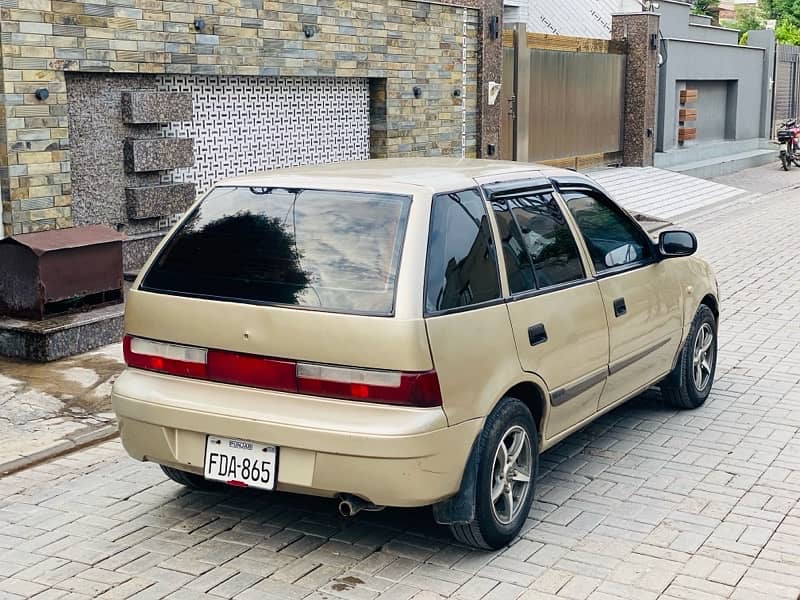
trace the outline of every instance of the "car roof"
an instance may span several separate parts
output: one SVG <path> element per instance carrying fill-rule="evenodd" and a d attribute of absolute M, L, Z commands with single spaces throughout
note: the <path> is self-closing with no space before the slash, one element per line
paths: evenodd
<path fill-rule="evenodd" d="M 563 175 L 576 176 L 576 173 L 535 164 L 497 160 L 432 157 L 413 158 L 376 159 L 288 168 L 225 179 L 219 182 L 219 186 L 281 187 L 308 187 L 320 189 L 343 189 L 414 193 L 422 188 L 434 193 L 466 189 L 475 186 L 475 179 L 536 172 L 543 177 Z"/>

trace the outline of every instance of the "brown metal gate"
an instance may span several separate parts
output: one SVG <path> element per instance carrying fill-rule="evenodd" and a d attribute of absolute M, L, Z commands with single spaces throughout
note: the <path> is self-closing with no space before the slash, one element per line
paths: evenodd
<path fill-rule="evenodd" d="M 786 120 L 796 118 L 800 116 L 800 65 L 800 47 L 788 45 L 778 45 L 776 60 L 775 92 L 773 126 L 773 134 L 779 125 Z"/>
<path fill-rule="evenodd" d="M 504 62 L 502 96 L 504 114 L 501 130 L 500 158 L 544 163 L 564 167 L 578 168 L 621 163 L 622 159 L 626 61 L 626 46 L 624 42 L 596 39 L 526 33 L 524 25 L 517 25 L 515 29 L 503 32 Z"/>

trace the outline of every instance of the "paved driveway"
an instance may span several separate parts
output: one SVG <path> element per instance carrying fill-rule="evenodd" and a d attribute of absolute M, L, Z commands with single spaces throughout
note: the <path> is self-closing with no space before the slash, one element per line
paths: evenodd
<path fill-rule="evenodd" d="M 468 599 L 687 599 L 797 600 L 800 589 L 800 351 L 800 243 L 800 199 L 796 194 L 761 198 L 758 204 L 693 223 L 701 238 L 701 251 L 715 263 L 723 288 L 724 304 L 718 384 L 705 408 L 692 412 L 676 412 L 662 405 L 658 393 L 650 393 L 609 414 L 544 455 L 537 499 L 523 537 L 504 552 L 481 553 L 453 544 L 444 530 L 433 525 L 428 511 L 387 511 L 346 520 L 337 517 L 334 502 L 223 489 L 220 493 L 189 493 L 164 478 L 157 467 L 128 460 L 116 441 L 76 453 L 0 480 L 0 598 L 228 598 L 247 599 L 342 598 L 398 600 L 449 597 Z"/>

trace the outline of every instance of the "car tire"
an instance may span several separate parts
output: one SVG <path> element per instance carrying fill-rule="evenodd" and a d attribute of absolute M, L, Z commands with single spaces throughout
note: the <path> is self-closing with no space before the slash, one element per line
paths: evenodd
<path fill-rule="evenodd" d="M 705 305 L 701 305 L 696 314 L 686 341 L 674 369 L 660 385 L 663 397 L 674 406 L 681 409 L 696 409 L 704 404 L 712 388 L 715 376 L 717 356 L 717 320 L 711 309 Z"/>
<path fill-rule="evenodd" d="M 527 518 L 534 495 L 536 475 L 538 470 L 538 457 L 539 442 L 537 428 L 530 411 L 523 402 L 515 398 L 505 397 L 488 417 L 480 438 L 478 471 L 476 484 L 475 517 L 471 522 L 450 525 L 452 534 L 459 542 L 479 549 L 492 550 L 507 546 L 520 532 Z M 511 461 L 513 452 L 518 456 Z"/>
<path fill-rule="evenodd" d="M 210 490 L 216 487 L 214 483 L 199 475 L 170 467 L 164 465 L 160 465 L 162 470 L 171 480 L 188 488 L 194 490 Z"/>

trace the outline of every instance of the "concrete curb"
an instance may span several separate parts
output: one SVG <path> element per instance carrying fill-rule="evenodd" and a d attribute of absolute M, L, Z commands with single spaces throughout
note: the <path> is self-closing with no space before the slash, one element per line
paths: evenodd
<path fill-rule="evenodd" d="M 77 431 L 45 448 L 23 457 L 9 461 L 0 464 L 0 478 L 4 477 L 47 461 L 114 438 L 119 435 L 117 424 L 114 422 L 97 426 L 89 426 Z"/>

